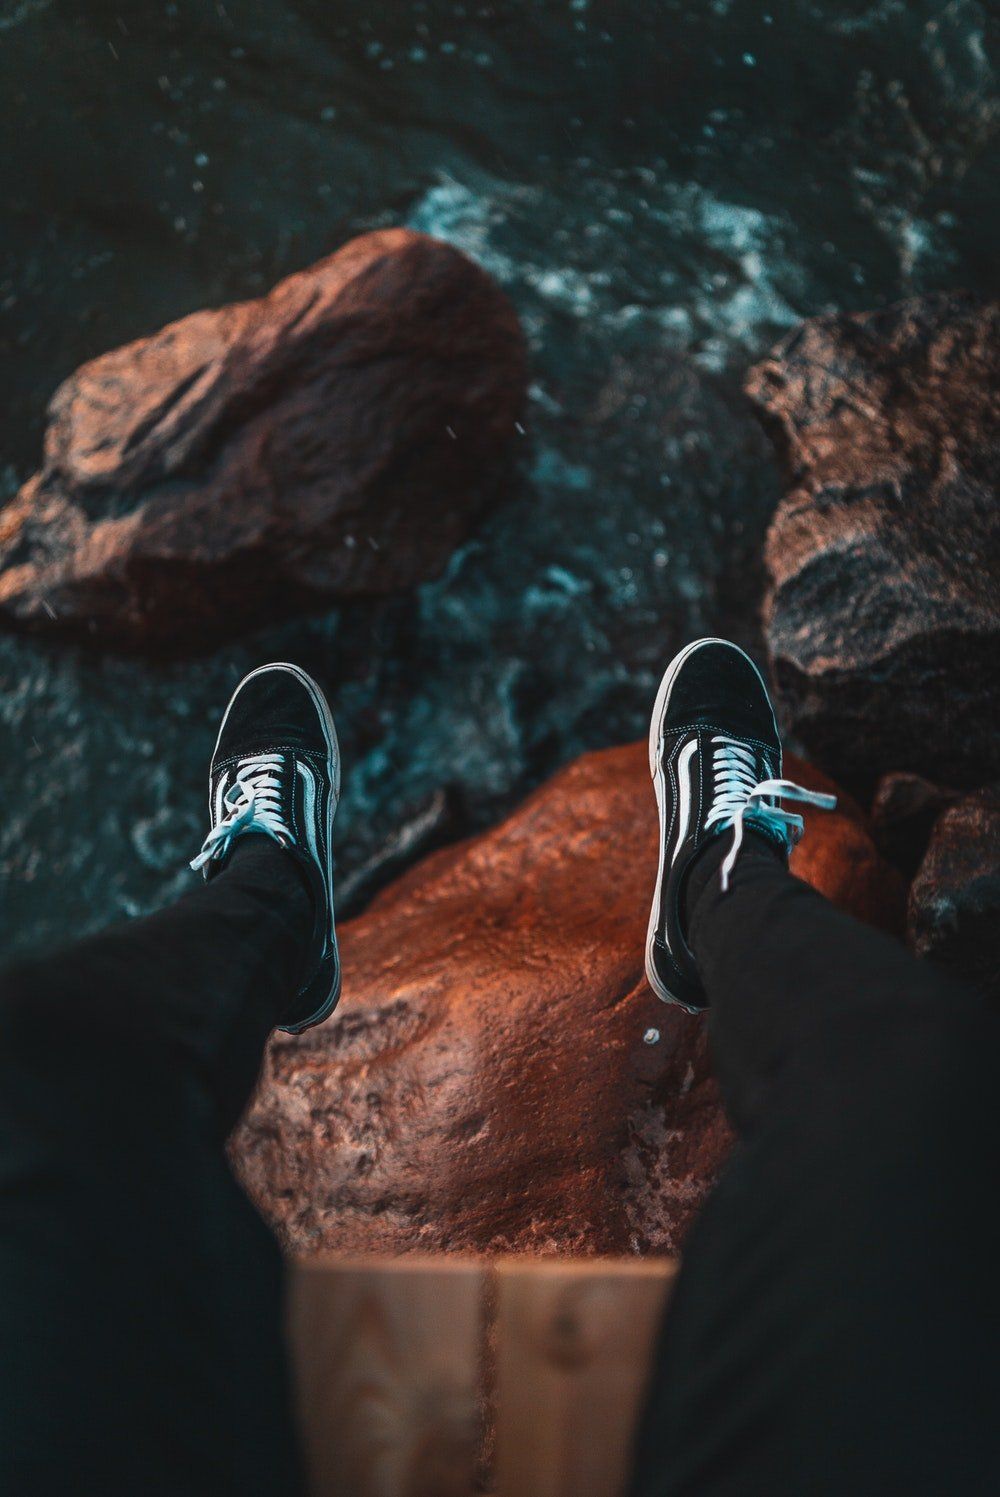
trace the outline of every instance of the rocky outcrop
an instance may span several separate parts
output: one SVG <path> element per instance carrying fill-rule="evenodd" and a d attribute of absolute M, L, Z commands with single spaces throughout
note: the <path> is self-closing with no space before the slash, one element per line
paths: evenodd
<path fill-rule="evenodd" d="M 971 794 L 945 810 L 936 823 L 923 861 L 909 892 L 908 933 L 915 951 L 940 963 L 990 997 L 1000 1000 L 1000 786 L 991 786 Z"/>
<path fill-rule="evenodd" d="M 704 1023 L 654 999 L 643 978 L 644 936 L 658 841 L 645 743 L 587 755 L 556 776 L 499 826 L 464 844 L 437 852 L 399 879 L 342 932 L 346 992 L 331 1020 L 300 1038 L 274 1037 L 259 1094 L 232 1145 L 237 1166 L 262 1209 L 295 1251 L 450 1249 L 485 1251 L 645 1252 L 674 1251 L 730 1143 L 709 1072 Z M 900 885 L 878 857 L 858 808 L 846 798 L 835 815 L 805 811 L 811 825 L 794 857 L 796 870 L 843 906 L 892 929 L 901 925 Z M 792 761 L 787 772 L 817 788 L 831 788 L 825 778 Z"/>
<path fill-rule="evenodd" d="M 814 757 L 839 777 L 868 788 L 884 770 L 910 771 L 967 788 L 1000 773 L 1000 671 L 1000 504 L 1000 306 L 958 294 L 928 296 L 868 314 L 823 316 L 807 322 L 751 372 L 747 390 L 775 435 L 790 471 L 792 488 L 775 515 L 765 552 L 772 585 L 766 611 L 767 638 L 786 720 Z"/>
<path fill-rule="evenodd" d="M 526 387 L 525 349 L 516 315 L 497 285 L 466 257 L 445 244 L 401 229 L 361 236 L 310 269 L 290 277 L 261 299 L 193 315 L 85 365 L 61 386 L 52 400 L 42 469 L 0 513 L 0 621 L 135 647 L 201 645 L 273 615 L 406 587 L 437 572 L 472 525 L 498 480 Z"/>

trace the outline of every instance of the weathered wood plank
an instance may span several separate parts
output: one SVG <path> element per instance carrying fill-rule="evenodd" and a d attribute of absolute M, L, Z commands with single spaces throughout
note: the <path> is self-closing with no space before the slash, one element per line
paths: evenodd
<path fill-rule="evenodd" d="M 632 1438 L 645 1385 L 654 1338 L 676 1266 L 668 1260 L 588 1261 L 537 1263 L 512 1259 L 497 1268 L 497 1497 L 621 1497 L 628 1475 Z"/>
<path fill-rule="evenodd" d="M 292 1350 L 313 1497 L 470 1497 L 480 1439 L 479 1393 L 484 1269 L 479 1262 L 457 1259 L 408 1259 L 316 1260 L 298 1265 L 292 1276 L 289 1307 Z"/>

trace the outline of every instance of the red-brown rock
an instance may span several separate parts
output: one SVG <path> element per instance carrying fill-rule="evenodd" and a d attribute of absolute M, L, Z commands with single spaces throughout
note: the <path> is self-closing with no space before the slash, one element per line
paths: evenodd
<path fill-rule="evenodd" d="M 23 627 L 56 629 L 128 646 L 201 645 L 268 616 L 406 587 L 437 572 L 469 530 L 497 483 L 526 388 L 525 348 L 516 315 L 505 296 L 485 273 L 452 247 L 401 229 L 364 235 L 258 300 L 198 313 L 86 364 L 61 386 L 52 399 L 43 467 L 0 514 L 0 620 Z"/>
<path fill-rule="evenodd" d="M 926 853 L 910 890 L 908 910 L 908 934 L 916 952 L 941 964 L 991 998 L 1000 999 L 1000 786 L 991 786 L 971 794 L 945 810 L 936 823 Z"/>
<path fill-rule="evenodd" d="M 346 992 L 334 1017 L 299 1039 L 275 1037 L 258 1097 L 233 1143 L 234 1157 L 254 1196 L 289 1246 L 298 1252 L 425 1249 L 634 1253 L 675 1250 L 731 1142 L 709 1074 L 704 1023 L 654 999 L 643 976 L 643 946 L 656 854 L 656 817 L 644 743 L 586 755 L 556 776 L 495 830 L 434 854 L 388 889 L 342 932 Z M 899 924 L 899 884 L 879 860 L 858 810 L 850 802 L 830 817 L 807 811 L 809 833 L 794 855 L 796 869 L 839 903 L 882 924 Z M 794 761 L 788 772 L 816 786 L 830 783 Z M 648 1046 L 643 1034 L 654 1027 L 662 1038 Z"/>
<path fill-rule="evenodd" d="M 766 615 L 768 644 L 786 718 L 815 760 L 843 779 L 870 789 L 880 773 L 900 769 L 969 788 L 1000 773 L 1000 513 L 1000 304 L 985 304 L 968 294 L 927 296 L 868 314 L 817 316 L 792 334 L 750 376 L 747 390 L 774 434 L 790 471 L 792 488 L 773 519 L 765 552 L 772 585 Z"/>

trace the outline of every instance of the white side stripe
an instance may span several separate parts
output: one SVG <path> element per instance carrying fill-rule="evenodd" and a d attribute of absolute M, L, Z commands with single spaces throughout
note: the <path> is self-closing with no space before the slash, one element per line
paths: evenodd
<path fill-rule="evenodd" d="M 689 767 L 692 757 L 698 752 L 698 741 L 696 737 L 684 746 L 679 756 L 677 774 L 679 793 L 679 810 L 677 834 L 672 861 L 675 861 L 687 835 L 691 809 L 691 782 L 692 776 L 689 772 Z"/>
<path fill-rule="evenodd" d="M 322 869 L 322 863 L 316 837 L 316 819 L 315 815 L 316 793 L 316 780 L 310 766 L 302 760 L 297 760 L 297 770 L 303 782 L 304 792 L 304 811 L 305 831 L 310 851 Z"/>
<path fill-rule="evenodd" d="M 216 789 L 213 824 L 217 826 L 225 814 L 224 797 L 229 778 L 228 770 L 221 775 Z"/>

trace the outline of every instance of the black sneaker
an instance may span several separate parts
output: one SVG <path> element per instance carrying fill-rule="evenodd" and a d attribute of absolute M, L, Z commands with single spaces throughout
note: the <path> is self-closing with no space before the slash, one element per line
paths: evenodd
<path fill-rule="evenodd" d="M 297 860 L 314 895 L 315 919 L 312 941 L 304 968 L 305 978 L 287 1022 L 279 1027 L 294 1034 L 322 1021 L 334 1010 L 340 994 L 341 972 L 334 920 L 332 827 L 340 792 L 340 757 L 334 722 L 323 692 L 305 672 L 290 663 L 273 663 L 251 672 L 237 687 L 223 717 L 210 768 L 210 830 L 192 868 L 203 869 L 206 879 L 221 870 L 236 838 L 251 833 L 269 835 Z"/>
<path fill-rule="evenodd" d="M 682 894 L 693 856 L 713 838 L 730 829 L 734 839 L 720 870 L 722 889 L 727 889 L 746 825 L 771 840 L 786 857 L 803 832 L 803 818 L 778 807 L 780 797 L 832 810 L 836 797 L 810 792 L 781 779 L 782 751 L 775 717 L 761 674 L 745 652 L 725 640 L 709 638 L 690 644 L 672 660 L 660 683 L 650 726 L 649 757 L 659 813 L 660 835 L 659 867 L 647 936 L 645 967 L 649 983 L 658 996 L 695 1014 L 708 1005 L 682 926 Z"/>

